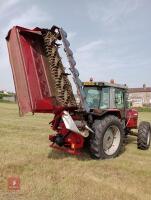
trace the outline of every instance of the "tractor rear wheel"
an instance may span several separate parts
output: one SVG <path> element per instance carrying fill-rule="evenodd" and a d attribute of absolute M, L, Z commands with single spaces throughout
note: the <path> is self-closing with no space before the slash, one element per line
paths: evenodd
<path fill-rule="evenodd" d="M 138 149 L 145 150 L 146 150 L 150 147 L 151 133 L 151 126 L 149 122 L 142 121 L 139 125 L 138 132 L 137 141 L 137 145 Z"/>
<path fill-rule="evenodd" d="M 121 151 L 123 146 L 123 142 L 124 130 L 120 121 L 116 116 L 112 115 L 107 115 L 109 116 L 105 116 L 103 119 L 99 120 L 95 120 L 93 126 L 94 134 L 91 136 L 90 141 L 90 150 L 92 158 L 99 159 L 106 159 L 113 158 L 119 155 Z"/>

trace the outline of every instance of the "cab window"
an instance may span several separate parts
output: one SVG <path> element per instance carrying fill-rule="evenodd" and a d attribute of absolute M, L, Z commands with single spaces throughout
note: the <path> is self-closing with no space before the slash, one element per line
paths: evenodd
<path fill-rule="evenodd" d="M 115 90 L 115 104 L 116 108 L 120 108 L 118 109 L 123 108 L 124 108 L 124 94 L 122 90 L 116 89 Z"/>
<path fill-rule="evenodd" d="M 101 98 L 100 90 L 96 87 L 85 87 L 84 89 L 86 97 L 86 101 L 89 107 L 92 108 L 98 108 L 100 103 L 100 96 Z"/>
<path fill-rule="evenodd" d="M 106 88 L 102 88 L 101 94 L 101 98 L 100 107 L 101 109 L 105 109 L 109 108 L 110 93 L 110 90 L 107 86 Z"/>

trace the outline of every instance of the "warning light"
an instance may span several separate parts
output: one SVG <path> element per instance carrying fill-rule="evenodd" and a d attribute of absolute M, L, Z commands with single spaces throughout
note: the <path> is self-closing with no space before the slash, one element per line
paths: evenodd
<path fill-rule="evenodd" d="M 93 82 L 93 78 L 91 76 L 90 81 L 91 82 Z"/>

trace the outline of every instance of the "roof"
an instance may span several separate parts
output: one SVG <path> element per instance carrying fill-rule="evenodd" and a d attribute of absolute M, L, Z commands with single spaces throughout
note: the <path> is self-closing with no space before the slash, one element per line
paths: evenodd
<path fill-rule="evenodd" d="M 94 82 L 91 81 L 87 82 L 83 82 L 83 85 L 88 86 L 101 86 L 112 87 L 124 89 L 128 89 L 127 88 L 126 84 L 122 84 L 124 85 L 120 84 L 113 83 L 103 82 Z"/>
<path fill-rule="evenodd" d="M 151 87 L 146 87 L 142 88 L 129 88 L 128 91 L 130 93 L 134 93 L 147 92 L 151 92 Z"/>

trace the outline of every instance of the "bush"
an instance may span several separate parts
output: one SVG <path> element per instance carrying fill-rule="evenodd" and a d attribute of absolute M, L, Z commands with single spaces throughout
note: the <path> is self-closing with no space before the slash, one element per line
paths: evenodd
<path fill-rule="evenodd" d="M 0 99 L 3 99 L 3 94 L 0 93 Z"/>

